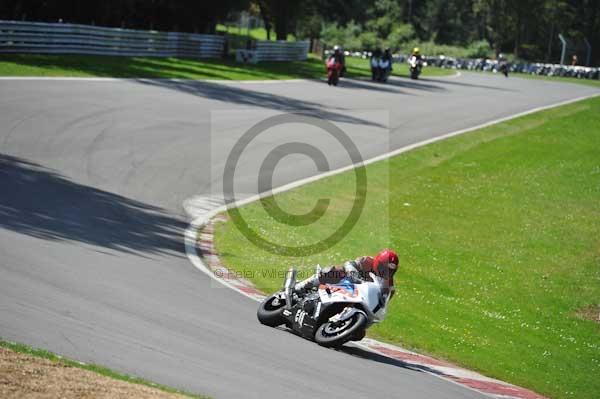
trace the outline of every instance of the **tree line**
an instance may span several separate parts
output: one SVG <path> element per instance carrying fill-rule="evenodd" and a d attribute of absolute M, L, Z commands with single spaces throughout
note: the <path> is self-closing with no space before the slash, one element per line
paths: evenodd
<path fill-rule="evenodd" d="M 216 24 L 223 19 L 232 11 L 246 8 L 250 2 L 243 0 L 222 0 L 211 2 L 196 0 L 37 0 L 1 0 L 0 5 L 0 18 L 4 19 L 49 22 L 61 21 L 70 23 L 91 24 L 100 26 L 113 27 L 204 33 L 214 33 Z"/>
<path fill-rule="evenodd" d="M 59 21 L 103 26 L 205 33 L 214 33 L 217 25 L 236 12 L 247 11 L 261 18 L 270 38 L 285 40 L 290 33 L 299 38 L 320 39 L 356 50 L 384 47 L 395 49 L 408 43 L 425 43 L 438 46 L 452 46 L 470 49 L 472 54 L 478 54 L 506 52 L 523 59 L 555 61 L 560 48 L 558 37 L 559 32 L 573 41 L 570 52 L 581 51 L 585 38 L 593 48 L 593 61 L 600 62 L 600 0 L 221 0 L 217 2 L 197 0 L 90 0 L 83 2 L 79 0 L 3 0 L 0 5 L 0 19 L 39 21 Z"/>

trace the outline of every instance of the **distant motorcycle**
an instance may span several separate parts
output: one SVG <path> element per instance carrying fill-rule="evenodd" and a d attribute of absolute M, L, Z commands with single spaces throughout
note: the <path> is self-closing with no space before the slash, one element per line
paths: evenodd
<path fill-rule="evenodd" d="M 387 82 L 388 78 L 391 73 L 391 63 L 389 59 L 382 58 L 378 57 L 373 57 L 371 60 L 371 66 L 372 80 L 380 82 Z"/>
<path fill-rule="evenodd" d="M 422 60 L 414 56 L 411 56 L 408 61 L 409 64 L 410 74 L 411 79 L 418 79 L 419 75 L 420 75 L 423 64 Z"/>
<path fill-rule="evenodd" d="M 509 70 L 509 66 L 508 62 L 504 61 L 500 61 L 498 65 L 498 70 L 502 73 L 503 73 L 505 77 L 508 77 Z"/>
<path fill-rule="evenodd" d="M 335 57 L 331 57 L 326 61 L 327 73 L 327 79 L 328 85 L 332 85 L 337 86 L 343 67 L 342 63 L 338 61 Z"/>
<path fill-rule="evenodd" d="M 265 325 L 275 327 L 281 325 L 285 325 L 296 333 L 325 347 L 338 347 L 349 341 L 358 341 L 364 337 L 367 329 L 373 324 L 382 321 L 385 316 L 389 299 L 389 294 L 384 294 L 384 280 L 372 273 L 369 275 L 372 281 L 360 281 L 344 278 L 337 284 L 321 284 L 318 288 L 301 295 L 294 292 L 294 288 L 296 281 L 296 272 L 292 267 L 287 274 L 283 290 L 268 297 L 260 304 L 257 313 L 258 320 Z M 320 267 L 317 267 L 317 273 L 320 273 Z"/>

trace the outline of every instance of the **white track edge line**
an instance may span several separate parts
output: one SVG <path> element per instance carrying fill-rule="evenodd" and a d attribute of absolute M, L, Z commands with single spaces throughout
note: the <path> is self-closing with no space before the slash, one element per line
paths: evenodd
<path fill-rule="evenodd" d="M 227 209 L 227 204 L 210 210 L 193 220 L 184 235 L 184 242 L 187 256 L 195 267 L 223 285 L 257 302 L 260 300 L 226 281 L 215 276 L 198 255 L 196 248 L 198 230 L 208 223 L 213 217 Z M 422 141 L 369 159 L 361 165 L 366 165 L 389 158 L 407 151 L 468 132 L 537 112 L 600 96 L 600 92 L 563 101 L 549 105 L 537 107 L 509 116 L 490 121 L 476 126 L 459 130 L 440 136 Z M 234 203 L 235 208 L 258 200 L 263 196 L 276 194 L 331 176 L 353 169 L 361 164 L 340 168 L 339 169 L 296 181 L 277 188 L 267 193 L 258 194 Z M 489 397 L 498 398 L 504 395 L 495 395 L 473 388 L 432 372 L 427 372 L 431 375 L 467 389 Z M 372 349 L 365 345 L 357 345 L 372 352 L 388 357 L 387 355 Z M 508 386 L 513 385 L 500 381 Z"/>
<path fill-rule="evenodd" d="M 276 188 L 270 191 L 251 196 L 245 199 L 237 201 L 230 206 L 235 207 L 239 207 L 261 199 L 264 197 L 281 193 L 321 179 L 339 174 L 353 169 L 359 166 L 365 166 L 375 162 L 387 159 L 408 151 L 439 141 L 493 125 L 541 111 L 600 96 L 600 92 L 584 96 L 562 101 L 548 105 L 537 107 L 515 114 L 506 117 L 500 118 L 468 128 L 462 129 L 416 143 L 405 146 L 398 149 L 369 159 L 358 164 L 354 164 L 331 171 L 295 181 Z M 193 220 L 185 233 L 184 239 L 186 251 L 189 259 L 196 268 L 227 287 L 231 288 L 245 296 L 257 301 L 257 299 L 248 294 L 226 281 L 215 276 L 199 257 L 196 250 L 197 235 L 198 229 L 207 224 L 216 215 L 227 210 L 228 205 L 223 205 L 209 211 Z"/>

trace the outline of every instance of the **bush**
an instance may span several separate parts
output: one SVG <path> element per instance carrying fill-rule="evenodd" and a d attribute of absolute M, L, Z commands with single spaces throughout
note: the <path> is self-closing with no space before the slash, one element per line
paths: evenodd
<path fill-rule="evenodd" d="M 351 50 L 361 50 L 364 46 L 361 40 L 361 37 L 363 34 L 361 26 L 352 21 L 345 26 L 343 39 L 341 43 L 344 48 Z"/>
<path fill-rule="evenodd" d="M 325 43 L 331 44 L 332 43 L 338 43 L 342 44 L 345 40 L 345 35 L 344 28 L 340 27 L 335 23 L 330 24 L 324 24 L 321 33 L 321 37 Z"/>
<path fill-rule="evenodd" d="M 395 52 L 401 49 L 401 45 L 414 37 L 414 28 L 409 24 L 402 24 L 395 27 L 384 42 L 386 47 L 390 48 L 393 52 Z"/>
<path fill-rule="evenodd" d="M 373 50 L 377 48 L 381 47 L 381 42 L 378 38 L 375 32 L 363 32 L 360 36 L 360 40 L 361 48 L 357 49 L 358 50 Z"/>
<path fill-rule="evenodd" d="M 373 40 L 377 41 L 377 37 L 369 32 L 363 32 L 361 26 L 352 21 L 342 28 L 336 24 L 324 24 L 321 33 L 321 37 L 324 42 L 331 46 L 334 45 L 340 45 L 344 48 L 350 50 L 362 50 L 365 45 L 363 42 L 363 35 L 366 33 L 365 41 L 370 44 Z"/>
<path fill-rule="evenodd" d="M 378 48 L 389 48 L 394 52 L 398 52 L 406 54 L 410 53 L 414 47 L 419 47 L 422 54 L 434 56 L 442 55 L 459 58 L 476 58 L 491 57 L 493 52 L 488 42 L 484 40 L 474 42 L 467 46 L 440 45 L 431 40 L 426 42 L 416 41 L 414 28 L 409 24 L 400 24 L 393 27 L 387 38 L 383 39 L 378 35 L 375 24 L 368 25 L 368 29 L 364 29 L 358 24 L 352 21 L 345 26 L 339 26 L 334 23 L 324 24 L 321 31 L 321 37 L 329 46 L 339 44 L 345 49 L 354 51 L 371 50 Z"/>
<path fill-rule="evenodd" d="M 469 58 L 479 58 L 490 57 L 493 55 L 493 51 L 488 42 L 484 40 L 472 42 L 467 49 L 467 54 L 465 55 Z"/>

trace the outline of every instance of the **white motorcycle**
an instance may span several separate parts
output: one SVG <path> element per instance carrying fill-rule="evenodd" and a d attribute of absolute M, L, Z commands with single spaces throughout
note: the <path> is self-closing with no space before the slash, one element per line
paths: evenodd
<path fill-rule="evenodd" d="M 421 70 L 424 64 L 421 60 L 414 56 L 411 56 L 408 60 L 410 72 L 410 75 L 411 79 L 418 79 L 419 76 L 421 72 Z"/>
<path fill-rule="evenodd" d="M 372 273 L 368 274 L 372 281 L 364 281 L 356 279 L 345 278 L 336 284 L 322 284 L 318 287 L 301 296 L 293 292 L 296 281 L 296 271 L 292 267 L 287 274 L 283 290 L 272 295 L 264 300 L 260 305 L 257 312 L 258 319 L 262 324 L 274 327 L 284 324 L 294 332 L 304 337 L 313 340 L 324 347 L 338 347 L 351 340 L 358 341 L 364 337 L 367 329 L 373 324 L 382 321 L 385 317 L 389 299 L 389 295 L 384 294 L 384 280 Z M 319 265 L 316 272 L 320 274 Z"/>

